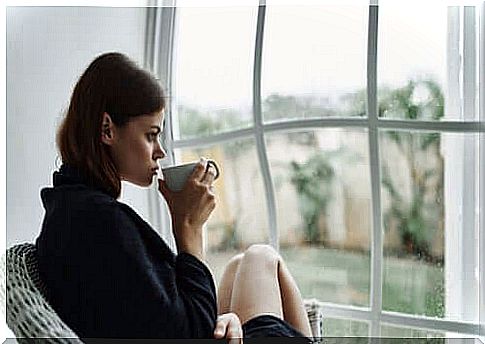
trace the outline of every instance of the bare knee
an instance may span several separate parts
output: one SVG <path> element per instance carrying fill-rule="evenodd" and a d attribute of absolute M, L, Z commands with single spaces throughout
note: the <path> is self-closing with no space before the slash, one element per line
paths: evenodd
<path fill-rule="evenodd" d="M 248 261 L 254 264 L 269 266 L 273 267 L 277 265 L 281 260 L 281 256 L 279 254 L 272 246 L 263 244 L 254 244 L 245 250 L 243 260 Z"/>
<path fill-rule="evenodd" d="M 244 256 L 244 254 L 243 253 L 239 253 L 231 258 L 228 262 L 225 267 L 225 271 L 228 272 L 232 273 L 236 272 Z"/>
<path fill-rule="evenodd" d="M 274 257 L 279 257 L 279 253 L 270 245 L 266 244 L 253 244 L 246 249 L 245 254 L 249 254 L 262 255 Z"/>
<path fill-rule="evenodd" d="M 263 314 L 270 314 L 282 318 L 283 314 L 281 294 L 279 286 L 278 275 L 278 270 L 280 258 L 279 254 L 270 245 L 257 244 L 251 246 L 245 250 L 235 282 L 231 302 L 231 310 L 237 314 L 243 323 L 255 316 Z"/>

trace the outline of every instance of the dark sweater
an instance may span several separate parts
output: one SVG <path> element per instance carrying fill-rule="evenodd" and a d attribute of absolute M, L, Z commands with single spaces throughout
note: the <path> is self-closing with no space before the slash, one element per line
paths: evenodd
<path fill-rule="evenodd" d="M 36 241 L 39 263 L 40 274 L 47 287 L 47 296 L 52 306 L 71 329 L 82 338 L 213 338 L 217 312 L 214 280 L 208 268 L 194 256 L 186 253 L 175 255 L 157 233 L 129 206 L 118 201 L 101 190 L 88 185 L 79 171 L 65 164 L 53 174 L 53 187 L 41 189 L 41 197 L 46 212 L 40 235 Z"/>

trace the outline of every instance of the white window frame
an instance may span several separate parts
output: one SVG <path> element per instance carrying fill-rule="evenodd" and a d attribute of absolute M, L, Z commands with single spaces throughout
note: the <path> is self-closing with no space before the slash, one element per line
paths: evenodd
<path fill-rule="evenodd" d="M 479 226 L 480 230 L 479 235 L 479 313 L 480 314 L 479 319 L 480 327 L 479 334 L 482 341 L 485 342 L 485 208 L 485 170 L 482 168 L 479 173 L 479 201 L 480 205 L 479 214 Z M 480 61 L 479 66 L 479 72 L 480 78 L 479 83 L 480 87 L 479 92 L 479 103 L 480 119 L 482 123 L 485 123 L 485 1 L 482 1 L 481 7 L 479 38 L 479 57 Z M 484 167 L 485 159 L 485 138 L 482 130 L 482 136 L 480 141 L 479 150 L 480 157 L 479 162 Z"/>
<path fill-rule="evenodd" d="M 147 9 L 147 47 L 145 64 L 160 77 L 168 93 L 168 100 L 164 133 L 164 143 L 169 156 L 165 164 L 175 163 L 174 149 L 202 147 L 237 139 L 254 138 L 265 187 L 271 246 L 279 248 L 275 197 L 264 138 L 266 133 L 283 132 L 294 130 L 339 127 L 363 128 L 368 130 L 370 157 L 371 191 L 373 200 L 372 221 L 370 307 L 358 307 L 320 302 L 325 317 L 350 319 L 370 323 L 369 336 L 380 337 L 381 324 L 409 327 L 425 330 L 463 333 L 468 335 L 485 337 L 485 221 L 484 213 L 485 187 L 485 168 L 467 169 L 464 178 L 471 177 L 479 181 L 477 196 L 479 200 L 477 209 L 464 208 L 472 217 L 479 232 L 478 238 L 479 242 L 479 322 L 455 321 L 391 312 L 382 310 L 383 229 L 381 221 L 381 200 L 378 133 L 380 129 L 411 129 L 417 131 L 431 131 L 465 133 L 481 133 L 478 151 L 468 151 L 472 157 L 476 154 L 480 167 L 485 165 L 485 0 L 477 9 L 481 14 L 479 41 L 480 72 L 479 89 L 479 109 L 470 101 L 475 95 L 475 88 L 470 86 L 476 74 L 474 63 L 465 64 L 463 77 L 465 82 L 462 90 L 448 91 L 462 93 L 464 101 L 458 103 L 464 116 L 461 122 L 412 121 L 379 119 L 377 115 L 377 63 L 378 7 L 377 0 L 369 0 L 369 14 L 367 64 L 367 118 L 330 118 L 294 120 L 281 123 L 263 123 L 261 109 L 261 66 L 265 13 L 266 8 L 265 1 L 261 0 L 258 12 L 253 74 L 253 109 L 254 127 L 200 138 L 175 140 L 172 123 L 176 123 L 177 113 L 171 101 L 175 96 L 172 62 L 176 57 L 176 47 L 173 42 L 176 38 L 176 0 L 149 0 L 149 6 L 155 6 Z M 162 228 L 161 234 L 175 250 L 168 213 L 161 210 L 158 193 L 155 186 L 149 196 L 150 218 Z M 475 49 L 471 49 L 475 32 L 465 29 L 462 51 L 468 61 L 473 61 L 476 56 Z M 470 114 L 474 115 L 477 110 L 480 114 L 480 122 L 470 121 Z M 466 10 L 464 22 L 469 22 L 473 16 L 470 10 Z M 459 269 L 468 263 L 461 259 L 453 269 Z M 470 204 L 472 195 L 464 195 L 464 205 Z M 459 238 L 467 246 L 472 242 L 467 236 Z M 466 291 L 458 296 L 465 301 Z"/>
<path fill-rule="evenodd" d="M 478 239 L 478 208 L 474 208 L 478 201 L 478 187 L 476 183 L 479 171 L 478 160 L 478 148 L 474 137 L 464 137 L 457 140 L 450 140 L 445 137 L 442 141 L 442 152 L 448 157 L 445 161 L 444 191 L 445 221 L 445 302 L 447 315 L 458 316 L 465 320 L 472 320 L 478 316 L 478 304 L 472 301 L 478 292 L 477 285 L 474 281 L 475 275 L 478 271 L 478 252 L 476 246 Z M 461 12 L 458 6 L 448 7 L 448 45 L 447 52 L 448 78 L 446 94 L 446 108 L 447 120 L 458 120 L 473 121 L 476 117 L 477 108 L 476 101 L 476 83 L 477 79 L 476 60 L 477 53 L 476 48 L 476 18 L 475 7 L 465 6 Z M 461 63 L 463 64 L 462 83 L 462 89 L 460 90 Z M 464 37 L 460 45 L 461 32 Z M 455 163 L 462 160 L 463 164 Z M 456 228 L 464 229 L 457 232 Z M 459 27 L 463 22 L 463 29 Z"/>

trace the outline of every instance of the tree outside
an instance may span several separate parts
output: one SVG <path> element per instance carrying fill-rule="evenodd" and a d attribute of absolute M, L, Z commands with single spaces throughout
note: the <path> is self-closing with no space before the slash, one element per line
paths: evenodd
<path fill-rule="evenodd" d="M 387 242 L 385 250 L 390 257 L 407 257 L 412 260 L 420 257 L 438 267 L 429 269 L 440 269 L 439 265 L 443 258 L 443 252 L 431 249 L 436 232 L 443 231 L 443 159 L 440 153 L 440 135 L 435 133 L 417 133 L 386 131 L 380 137 L 380 147 L 392 146 L 396 155 L 392 160 L 381 158 L 381 181 L 387 202 L 383 208 L 383 221 L 386 233 L 398 232 L 399 246 L 394 246 Z M 329 206 L 334 200 L 335 183 L 340 177 L 336 169 L 342 156 L 349 152 L 319 152 L 318 148 L 303 162 L 289 161 L 286 168 L 289 178 L 285 181 L 293 186 L 302 220 L 301 227 L 305 243 L 331 249 L 331 244 L 327 241 L 325 220 L 328 214 Z M 379 89 L 379 117 L 412 120 L 440 120 L 444 114 L 443 94 L 438 84 L 431 79 L 419 80 L 410 80 L 404 87 Z M 365 89 L 341 96 L 341 113 L 325 107 L 321 99 L 273 94 L 263 101 L 264 119 L 270 121 L 291 119 L 295 113 L 300 113 L 298 117 L 365 116 Z M 210 113 L 182 106 L 179 111 L 181 137 L 200 137 L 238 128 L 247 127 L 248 123 L 237 110 L 218 110 Z M 443 317 L 444 309 L 443 273 L 437 271 L 433 276 L 436 283 L 427 287 L 422 304 L 418 305 L 399 295 L 400 285 L 384 285 L 384 309 Z M 220 224 L 224 234 L 217 249 L 221 251 L 242 248 L 239 235 L 246 224 L 236 217 Z M 298 133 L 290 132 L 284 134 L 288 143 L 296 143 L 304 148 L 317 147 L 317 138 L 313 132 Z M 223 145 L 224 154 L 243 159 L 254 144 L 248 143 L 230 142 Z M 399 270 L 397 266 L 392 269 L 396 275 L 395 280 L 399 280 Z M 237 173 L 231 178 L 240 179 Z M 436 291 L 436 285 L 442 286 Z M 316 266 L 322 262 L 315 261 Z M 408 171 L 397 171 L 396 168 Z M 396 165 L 397 159 L 401 165 Z"/>

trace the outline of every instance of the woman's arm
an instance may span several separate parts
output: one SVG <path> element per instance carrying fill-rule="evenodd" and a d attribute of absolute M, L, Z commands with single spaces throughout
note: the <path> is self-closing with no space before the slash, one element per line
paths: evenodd
<path fill-rule="evenodd" d="M 133 276 L 130 280 L 134 286 L 133 290 L 138 293 L 139 301 L 135 296 L 131 298 L 134 308 L 139 307 L 147 310 L 146 314 L 151 314 L 143 328 L 149 328 L 155 337 L 182 338 L 211 338 L 217 314 L 216 290 L 211 272 L 199 258 L 187 252 L 183 252 L 176 256 L 174 264 L 162 256 L 153 238 L 143 238 L 143 232 L 134 232 L 133 228 L 124 228 L 124 221 L 120 221 L 116 227 L 124 233 L 120 233 L 123 245 L 120 249 L 120 254 L 126 256 L 127 266 L 132 266 L 132 270 L 137 272 L 138 277 Z M 145 279 L 147 283 L 139 283 Z M 157 242 L 164 244 L 161 239 Z M 124 268 L 120 273 L 125 273 Z M 120 216 L 118 220 L 124 218 Z"/>
<path fill-rule="evenodd" d="M 202 227 L 207 221 L 210 215 L 216 206 L 215 197 L 211 188 L 215 175 L 213 168 L 209 168 L 206 173 L 207 160 L 201 159 L 187 180 L 182 190 L 178 192 L 173 192 L 166 186 L 165 181 L 158 179 L 159 186 L 159 190 L 167 202 L 171 214 L 172 222 L 172 227 L 178 251 L 188 253 L 202 260 L 204 259 L 202 245 Z"/>
<path fill-rule="evenodd" d="M 175 258 L 162 253 L 164 243 L 160 237 L 146 229 L 136 225 L 128 214 L 116 204 L 104 206 L 92 206 L 86 213 L 83 221 L 79 221 L 74 230 L 75 235 L 65 258 L 58 262 L 64 266 L 61 270 L 71 269 L 67 279 L 59 281 L 64 298 L 62 302 L 66 308 L 71 309 L 82 334 L 92 337 L 137 338 L 212 338 L 217 314 L 216 293 L 213 278 L 207 267 L 197 258 L 187 253 L 180 254 Z M 62 272 L 53 274 L 59 276 Z"/>

